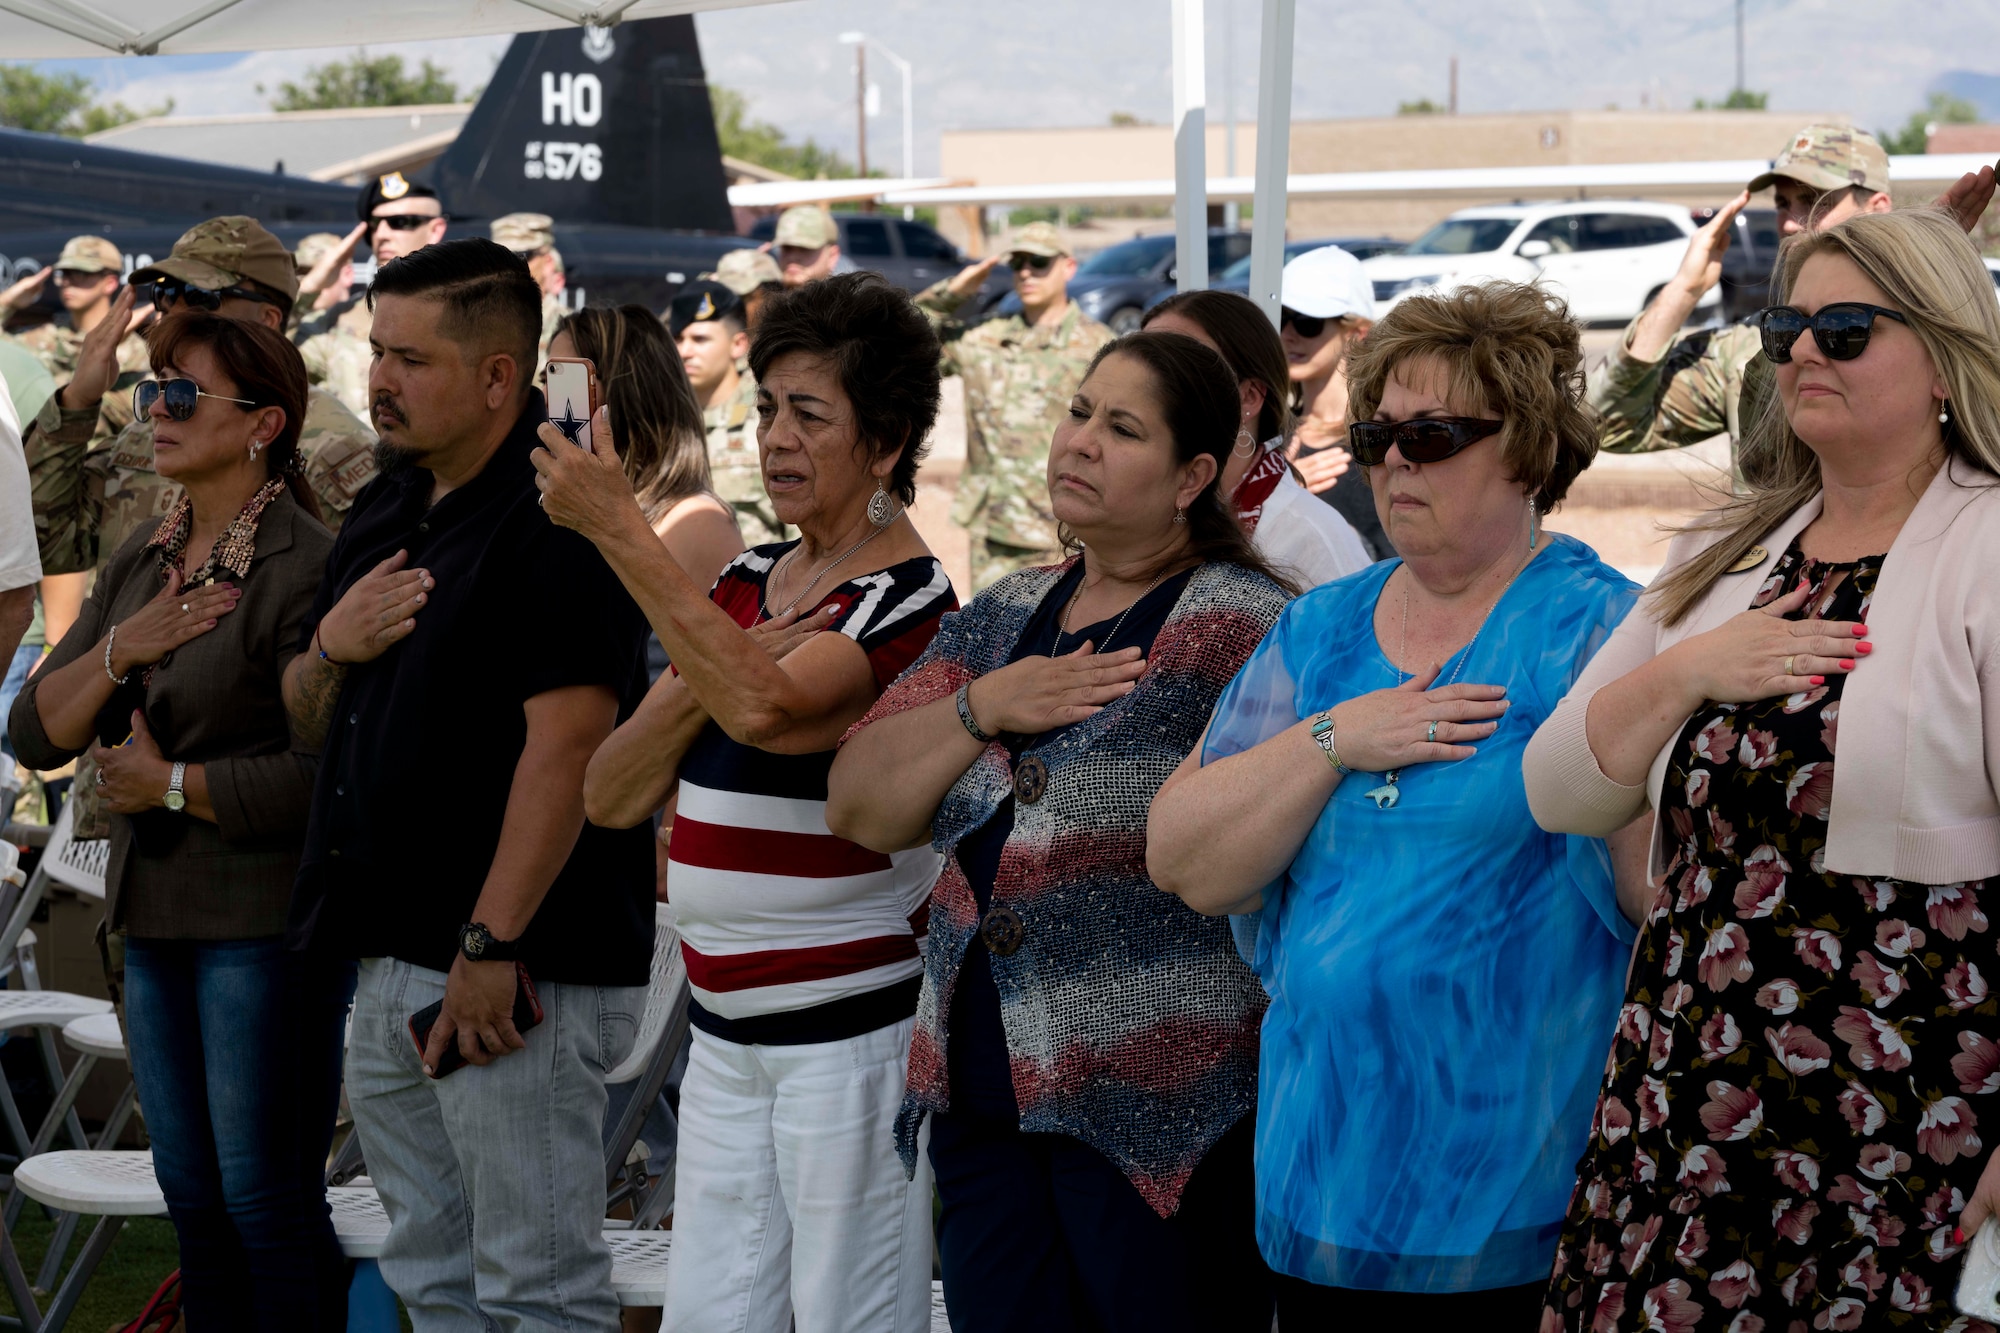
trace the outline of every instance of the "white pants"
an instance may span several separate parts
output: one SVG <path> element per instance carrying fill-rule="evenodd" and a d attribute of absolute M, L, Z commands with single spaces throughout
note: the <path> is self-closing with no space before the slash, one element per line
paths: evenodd
<path fill-rule="evenodd" d="M 906 1179 L 893 1142 L 893 1122 L 903 1097 L 912 1019 L 842 1042 L 789 1046 L 742 1046 L 696 1031 L 681 1095 L 673 1247 L 663 1321 L 664 1333 L 785 1333 L 795 1317 L 797 1333 L 920 1333 L 929 1328 L 933 1246 L 930 1163 L 920 1151 L 915 1180 Z"/>

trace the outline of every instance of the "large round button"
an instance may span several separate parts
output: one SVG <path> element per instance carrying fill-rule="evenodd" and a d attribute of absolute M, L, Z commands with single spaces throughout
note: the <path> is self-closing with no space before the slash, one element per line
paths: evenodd
<path fill-rule="evenodd" d="M 1023 941 L 1025 929 L 1022 917 L 1011 908 L 997 905 L 990 908 L 981 919 L 978 935 L 990 952 L 999 956 L 1010 956 L 1019 950 Z"/>
<path fill-rule="evenodd" d="M 1020 803 L 1032 805 L 1039 801 L 1047 788 L 1049 773 L 1045 764 L 1037 755 L 1029 754 L 1022 757 L 1016 765 L 1014 777 L 1014 794 Z"/>

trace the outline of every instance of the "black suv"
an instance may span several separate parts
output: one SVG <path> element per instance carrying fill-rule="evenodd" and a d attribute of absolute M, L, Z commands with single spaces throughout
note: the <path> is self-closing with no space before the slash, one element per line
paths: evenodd
<path fill-rule="evenodd" d="M 1146 310 L 1176 291 L 1176 236 L 1172 232 L 1138 237 L 1106 248 L 1081 261 L 1067 291 L 1087 315 L 1102 322 L 1119 335 L 1137 331 Z M 1251 233 L 1213 228 L 1208 237 L 1208 264 L 1211 275 L 1219 274 L 1250 253 Z M 993 309 L 996 316 L 1019 313 L 1019 300 L 1011 293 Z"/>

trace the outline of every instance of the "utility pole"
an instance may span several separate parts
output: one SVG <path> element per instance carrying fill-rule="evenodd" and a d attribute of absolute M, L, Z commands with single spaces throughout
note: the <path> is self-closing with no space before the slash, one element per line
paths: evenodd
<path fill-rule="evenodd" d="M 1735 9 L 1735 43 L 1736 69 L 1735 88 L 1739 93 L 1746 89 L 1745 63 L 1745 0 L 1736 0 Z"/>
<path fill-rule="evenodd" d="M 857 105 L 857 174 L 865 178 L 868 174 L 866 93 L 867 87 L 865 68 L 865 43 L 855 43 L 855 62 Z"/>
<path fill-rule="evenodd" d="M 1458 58 L 1455 54 L 1450 57 L 1449 66 L 1449 87 L 1448 104 L 1449 114 L 1456 116 L 1459 111 L 1459 63 Z"/>
<path fill-rule="evenodd" d="M 1225 146 L 1225 174 L 1232 178 L 1237 176 L 1237 143 L 1238 125 L 1234 92 L 1235 61 L 1234 48 L 1233 0 L 1225 0 L 1223 11 L 1224 66 L 1223 85 L 1226 131 Z M 1225 205 L 1224 226 L 1233 233 L 1240 228 L 1240 203 L 1232 198 Z"/>

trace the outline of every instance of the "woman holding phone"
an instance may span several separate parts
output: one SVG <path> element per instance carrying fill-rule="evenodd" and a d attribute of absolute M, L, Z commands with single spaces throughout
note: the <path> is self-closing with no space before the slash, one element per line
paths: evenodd
<path fill-rule="evenodd" d="M 298 350 L 278 334 L 258 325 L 193 311 L 168 318 L 148 336 L 155 379 L 135 387 L 134 413 L 152 419 L 157 472 L 184 489 L 170 513 L 137 529 L 112 558 L 74 625 L 16 701 L 9 724 L 24 763 L 52 769 L 90 750 L 112 828 L 106 904 L 109 929 L 125 934 L 128 1040 L 159 1181 L 179 1239 L 183 1297 L 191 1322 L 205 1329 L 345 1328 L 346 1272 L 332 1228 L 321 1177 L 332 1132 L 346 1002 L 354 970 L 286 950 L 283 936 L 316 769 L 316 755 L 295 747 L 279 689 L 332 544 L 299 461 L 308 382 Z"/>

